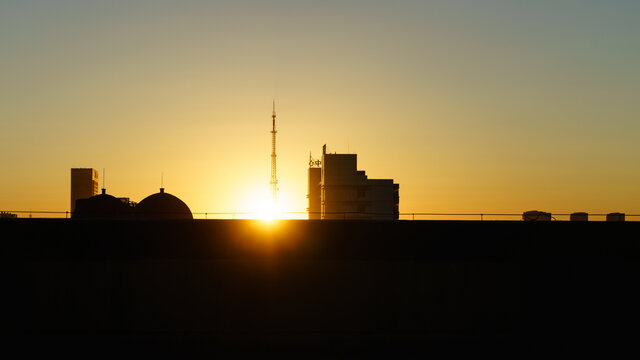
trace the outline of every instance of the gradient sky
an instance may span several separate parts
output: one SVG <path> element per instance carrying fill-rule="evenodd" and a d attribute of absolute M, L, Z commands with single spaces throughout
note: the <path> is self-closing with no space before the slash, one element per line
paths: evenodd
<path fill-rule="evenodd" d="M 30 1 L 0 1 L 0 210 L 68 210 L 70 167 L 106 168 L 107 192 L 137 201 L 158 190 L 162 171 L 166 191 L 182 198 L 194 212 L 251 211 L 268 196 L 270 168 L 270 118 L 272 98 L 276 99 L 278 118 L 278 169 L 282 210 L 306 210 L 306 169 L 310 150 L 318 157 L 325 142 L 331 152 L 357 152 L 360 167 L 372 178 L 392 178 L 400 184 L 400 212 L 521 212 L 526 210 L 640 213 L 640 0 L 573 0 L 267 1 Z"/>

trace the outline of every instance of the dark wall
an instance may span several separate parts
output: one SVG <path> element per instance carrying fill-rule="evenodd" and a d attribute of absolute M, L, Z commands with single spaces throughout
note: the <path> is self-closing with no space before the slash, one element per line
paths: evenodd
<path fill-rule="evenodd" d="M 637 335 L 639 297 L 636 293 L 638 266 L 638 223 L 501 222 L 425 221 L 374 222 L 364 221 L 282 221 L 270 224 L 257 221 L 101 221 L 12 219 L 0 221 L 4 318 L 0 327 L 12 344 L 45 344 L 47 348 L 84 351 L 133 349 L 144 352 L 228 352 L 299 351 L 306 356 L 333 356 L 337 353 L 404 355 L 440 352 L 478 352 L 581 351 L 625 349 Z"/>

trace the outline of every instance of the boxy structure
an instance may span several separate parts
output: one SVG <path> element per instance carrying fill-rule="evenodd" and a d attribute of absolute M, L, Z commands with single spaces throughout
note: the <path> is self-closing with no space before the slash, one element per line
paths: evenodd
<path fill-rule="evenodd" d="M 310 166 L 308 170 L 308 192 L 307 199 L 308 197 L 309 206 L 307 210 L 308 212 L 309 219 L 314 220 L 321 219 L 321 167 L 314 167 L 315 165 L 310 161 Z"/>
<path fill-rule="evenodd" d="M 571 214 L 570 215 L 570 221 L 588 221 L 588 213 L 584 212 L 575 212 Z"/>
<path fill-rule="evenodd" d="M 625 214 L 623 213 L 613 212 L 615 213 L 610 213 L 606 215 L 606 221 L 611 222 L 624 222 L 625 220 Z"/>
<path fill-rule="evenodd" d="M 98 195 L 98 174 L 97 170 L 90 168 L 71 168 L 71 175 L 70 198 L 70 212 L 73 213 L 76 205 L 76 200 L 83 199 L 87 199 L 92 197 Z"/>
<path fill-rule="evenodd" d="M 359 219 L 382 220 L 397 220 L 399 216 L 399 185 L 394 183 L 392 179 L 369 179 L 364 171 L 357 170 L 357 154 L 327 154 L 325 144 L 323 148 L 322 161 L 315 161 L 311 160 L 308 174 L 309 178 L 308 196 L 309 202 L 309 219 Z"/>
<path fill-rule="evenodd" d="M 523 213 L 523 220 L 526 221 L 551 221 L 551 213 L 534 210 L 532 211 L 527 211 Z"/>

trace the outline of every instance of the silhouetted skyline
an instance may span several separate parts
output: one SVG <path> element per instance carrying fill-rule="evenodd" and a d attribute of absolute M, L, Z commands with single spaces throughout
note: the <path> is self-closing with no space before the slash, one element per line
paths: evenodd
<path fill-rule="evenodd" d="M 278 101 L 278 200 L 283 211 L 306 210 L 306 166 L 309 151 L 324 143 L 332 144 L 332 152 L 361 154 L 360 164 L 372 178 L 392 177 L 403 186 L 400 211 L 465 212 L 521 212 L 533 209 L 551 212 L 640 213 L 640 149 L 639 136 L 640 51 L 636 37 L 640 30 L 640 2 L 616 0 L 603 2 L 427 1 L 366 2 L 356 1 L 293 2 L 245 2 L 161 1 L 42 1 L 4 2 L 0 5 L 0 70 L 3 80 L 0 84 L 0 161 L 3 165 L 0 181 L 1 210 L 63 210 L 69 207 L 68 168 L 94 166 L 109 171 L 108 190 L 140 200 L 158 187 L 159 174 L 164 171 L 166 184 L 196 212 L 256 211 L 255 204 L 269 199 L 271 99 Z"/>

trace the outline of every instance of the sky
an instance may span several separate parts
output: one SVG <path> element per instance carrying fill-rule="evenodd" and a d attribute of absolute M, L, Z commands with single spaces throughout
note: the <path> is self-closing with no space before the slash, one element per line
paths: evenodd
<path fill-rule="evenodd" d="M 0 210 L 66 211 L 69 207 L 70 167 L 105 168 L 107 193 L 138 201 L 158 191 L 162 172 L 166 191 L 180 197 L 195 212 L 254 211 L 269 195 L 271 103 L 275 98 L 278 117 L 278 168 L 280 207 L 283 211 L 306 211 L 308 153 L 319 157 L 324 143 L 330 152 L 358 153 L 358 167 L 371 178 L 393 178 L 400 186 L 400 212 L 515 213 L 536 209 L 562 214 L 575 211 L 640 213 L 640 2 L 636 0 L 558 0 L 236 1 L 90 0 L 0 1 Z"/>

